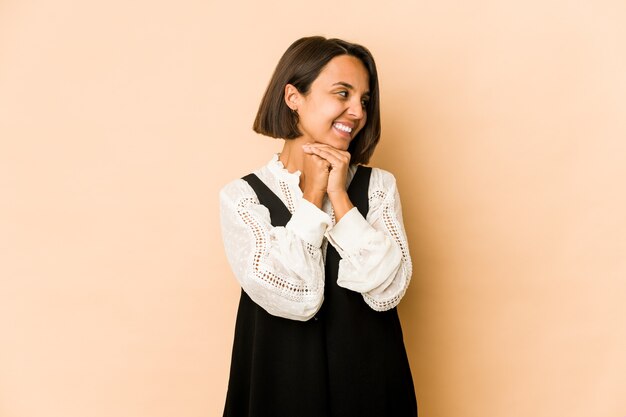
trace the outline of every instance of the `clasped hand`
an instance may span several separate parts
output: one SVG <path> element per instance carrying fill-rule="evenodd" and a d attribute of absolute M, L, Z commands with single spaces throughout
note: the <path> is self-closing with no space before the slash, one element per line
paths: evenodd
<path fill-rule="evenodd" d="M 312 143 L 303 145 L 304 155 L 302 186 L 304 197 L 320 208 L 325 195 L 328 195 L 337 216 L 338 205 L 345 206 L 347 198 L 346 185 L 348 169 L 351 157 L 349 152 L 340 150 L 329 145 L 318 143 Z"/>

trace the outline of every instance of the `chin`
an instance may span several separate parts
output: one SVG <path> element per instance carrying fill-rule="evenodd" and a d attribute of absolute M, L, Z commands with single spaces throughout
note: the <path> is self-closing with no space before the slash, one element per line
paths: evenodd
<path fill-rule="evenodd" d="M 316 142 L 331 146 L 339 150 L 343 151 L 347 151 L 352 140 L 349 140 L 345 138 L 329 137 L 325 137 L 327 138 L 322 138 L 315 140 Z"/>
<path fill-rule="evenodd" d="M 346 151 L 348 150 L 350 143 L 349 141 L 343 140 L 336 140 L 334 141 L 328 141 L 331 143 L 327 143 L 331 146 L 339 150 Z"/>

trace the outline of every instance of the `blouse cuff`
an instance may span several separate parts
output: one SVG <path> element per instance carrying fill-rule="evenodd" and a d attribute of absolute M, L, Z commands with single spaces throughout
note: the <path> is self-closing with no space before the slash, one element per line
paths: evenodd
<path fill-rule="evenodd" d="M 371 233 L 373 228 L 361 214 L 355 206 L 345 214 L 335 226 L 328 230 L 327 235 L 330 242 L 340 253 L 353 253 L 358 252 L 363 243 L 363 238 Z"/>
<path fill-rule="evenodd" d="M 302 198 L 288 223 L 286 224 L 285 228 L 291 231 L 306 242 L 316 247 L 321 247 L 325 232 L 332 224 L 330 216 L 306 199 Z"/>

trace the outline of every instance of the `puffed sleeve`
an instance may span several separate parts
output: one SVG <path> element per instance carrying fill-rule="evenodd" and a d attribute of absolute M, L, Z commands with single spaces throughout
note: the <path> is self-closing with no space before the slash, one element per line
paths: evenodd
<path fill-rule="evenodd" d="M 319 309 L 323 301 L 324 287 L 324 267 L 321 246 L 326 229 L 331 225 L 331 219 L 327 214 L 305 199 L 299 201 L 289 222 L 283 227 L 272 227 L 268 208 L 260 204 L 255 193 L 246 181 L 240 179 L 232 182 L 224 187 L 220 192 L 220 208 L 222 233 L 226 255 L 234 273 L 241 286 L 251 299 L 271 314 L 290 319 L 304 321 L 310 319 Z"/>
<path fill-rule="evenodd" d="M 328 240 L 337 250 L 341 257 L 338 274 L 338 285 L 347 289 L 361 293 L 366 303 L 375 311 L 385 311 L 397 306 L 404 295 L 409 284 L 412 272 L 412 267 L 406 234 L 403 224 L 401 205 L 395 179 L 392 174 L 386 171 L 374 168 L 370 182 L 369 196 L 370 206 L 367 219 L 362 216 L 356 207 L 351 209 L 335 226 L 327 231 Z"/>

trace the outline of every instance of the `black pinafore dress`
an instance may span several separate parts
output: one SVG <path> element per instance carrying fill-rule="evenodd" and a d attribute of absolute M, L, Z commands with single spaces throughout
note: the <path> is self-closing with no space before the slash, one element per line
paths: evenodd
<path fill-rule="evenodd" d="M 367 305 L 360 294 L 337 286 L 337 280 L 340 256 L 332 245 L 328 243 L 326 257 L 324 302 L 317 315 L 306 322 L 291 320 L 271 315 L 251 300 L 242 289 L 236 323 L 229 382 L 224 417 L 417 417 L 417 407 L 412 378 L 406 353 L 399 319 L 396 308 L 383 312 L 376 312 Z M 269 209 L 272 226 L 285 226 L 292 216 L 280 199 L 253 173 L 243 177 L 255 191 L 261 204 Z M 359 166 L 348 189 L 349 198 L 365 218 L 369 209 L 368 191 L 371 168 Z"/>

